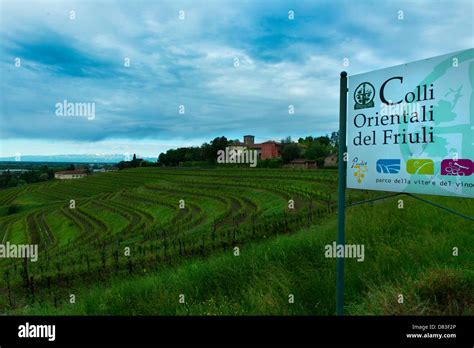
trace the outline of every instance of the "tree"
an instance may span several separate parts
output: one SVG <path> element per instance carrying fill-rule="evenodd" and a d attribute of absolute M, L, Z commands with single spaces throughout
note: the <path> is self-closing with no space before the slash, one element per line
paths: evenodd
<path fill-rule="evenodd" d="M 158 157 L 158 161 L 160 165 L 168 165 L 168 159 L 166 153 L 160 153 Z"/>
<path fill-rule="evenodd" d="M 319 144 L 327 146 L 330 145 L 330 139 L 327 134 L 326 136 L 321 136 L 314 139 L 314 143 L 315 142 Z"/>
<path fill-rule="evenodd" d="M 330 154 L 330 150 L 329 146 L 321 144 L 322 143 L 314 142 L 305 152 L 305 157 L 312 160 L 317 160 L 325 157 Z"/>
<path fill-rule="evenodd" d="M 225 150 L 226 147 L 234 143 L 238 143 L 238 140 L 228 140 L 225 136 L 215 138 L 209 143 L 204 143 L 199 147 L 190 147 L 174 149 L 169 149 L 164 153 L 160 153 L 157 159 L 160 165 L 169 166 L 178 166 L 180 162 L 199 162 L 206 161 L 210 163 L 215 163 L 217 159 L 217 154 L 219 150 Z M 333 132 L 330 139 L 329 135 L 317 137 L 310 136 L 298 138 L 298 143 L 293 143 L 290 136 L 280 140 L 283 146 L 282 157 L 283 161 L 287 163 L 294 159 L 299 158 L 302 154 L 303 149 L 305 148 L 309 158 L 320 159 L 334 151 L 333 146 L 334 141 L 337 141 L 337 132 Z M 135 155 L 131 162 L 138 161 Z M 315 144 L 319 145 L 311 148 Z"/>
<path fill-rule="evenodd" d="M 219 150 L 225 150 L 229 143 L 226 137 L 222 136 L 223 137 L 217 137 L 213 140 L 211 142 L 209 147 L 206 147 L 205 159 L 210 162 L 216 162 L 217 158 L 217 154 Z"/>
<path fill-rule="evenodd" d="M 27 182 L 25 180 L 21 179 L 20 178 L 17 182 L 16 186 L 19 187 L 26 185 L 27 185 Z"/>
<path fill-rule="evenodd" d="M 331 133 L 330 143 L 336 150 L 337 151 L 339 144 L 339 132 L 337 131 L 335 131 Z"/>
<path fill-rule="evenodd" d="M 291 161 L 300 157 L 301 153 L 301 149 L 299 145 L 295 143 L 289 143 L 291 144 L 287 144 L 283 147 L 282 154 L 282 158 L 284 163 L 287 163 Z"/>
<path fill-rule="evenodd" d="M 48 173 L 41 173 L 39 176 L 39 181 L 47 181 L 48 179 Z"/>
<path fill-rule="evenodd" d="M 304 138 L 299 138 L 298 140 L 298 144 L 299 143 L 303 145 L 310 145 L 314 140 L 312 136 L 308 136 L 303 139 Z"/>

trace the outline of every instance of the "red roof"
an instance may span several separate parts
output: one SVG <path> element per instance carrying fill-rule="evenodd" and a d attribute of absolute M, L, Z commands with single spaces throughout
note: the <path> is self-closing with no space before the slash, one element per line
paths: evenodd
<path fill-rule="evenodd" d="M 246 144 L 239 141 L 234 142 L 228 145 L 231 146 L 246 146 L 252 148 L 259 148 L 264 144 L 269 144 L 282 145 L 281 143 L 271 140 L 261 143 Z"/>
<path fill-rule="evenodd" d="M 274 144 L 281 145 L 281 143 L 274 141 L 270 140 L 262 143 L 263 144 Z"/>

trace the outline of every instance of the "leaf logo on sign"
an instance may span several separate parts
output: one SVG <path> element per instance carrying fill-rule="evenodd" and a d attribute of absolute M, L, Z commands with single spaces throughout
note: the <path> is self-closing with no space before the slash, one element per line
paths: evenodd
<path fill-rule="evenodd" d="M 418 174 L 433 175 L 434 173 L 434 164 L 433 160 L 429 159 L 411 159 L 407 161 L 407 167 L 406 169 L 407 173 L 412 174 Z"/>

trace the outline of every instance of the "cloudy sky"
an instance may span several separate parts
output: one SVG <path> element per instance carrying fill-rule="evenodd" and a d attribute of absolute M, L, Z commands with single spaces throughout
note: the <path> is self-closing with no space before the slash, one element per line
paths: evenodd
<path fill-rule="evenodd" d="M 200 144 L 222 134 L 235 140 L 245 134 L 254 134 L 257 141 L 331 133 L 338 128 L 338 80 L 341 69 L 355 74 L 473 47 L 473 0 L 425 1 L 299 1 L 279 0 L 245 1 L 241 0 L 137 1 L 12 1 L 0 0 L 0 87 L 0 157 L 21 155 L 88 154 L 100 153 L 111 154 L 136 152 L 144 156 L 155 156 L 169 148 Z M 63 117 L 56 114 L 56 104 L 65 102 L 95 104 L 95 117 Z M 288 114 L 288 105 L 294 105 L 294 114 Z M 289 19 L 289 11 L 293 11 L 294 19 Z M 180 105 L 184 106 L 184 114 L 180 113 Z"/>

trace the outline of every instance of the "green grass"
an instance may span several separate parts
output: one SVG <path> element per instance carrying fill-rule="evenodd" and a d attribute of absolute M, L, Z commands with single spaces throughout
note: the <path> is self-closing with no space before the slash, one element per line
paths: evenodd
<path fill-rule="evenodd" d="M 112 278 L 108 284 L 72 289 L 77 299 L 76 304 L 68 304 L 63 301 L 57 310 L 51 304 L 30 306 L 14 310 L 14 314 L 34 314 L 163 315 L 333 315 L 335 311 L 335 259 L 324 257 L 324 246 L 333 242 L 336 236 L 336 218 L 325 218 L 320 224 L 305 228 L 294 234 L 277 236 L 255 243 L 245 244 L 240 247 L 240 256 L 234 256 L 232 249 L 205 259 L 187 260 L 181 264 L 164 268 L 157 271 L 144 270 L 140 276 Z M 382 203 L 351 208 L 347 212 L 346 243 L 365 244 L 365 259 L 362 263 L 350 258 L 345 261 L 346 314 L 355 315 L 379 314 L 386 315 L 416 314 L 474 315 L 474 286 L 473 223 L 408 198 L 403 198 L 405 205 L 404 209 L 397 209 L 397 199 L 390 199 Z M 434 198 L 438 202 L 467 213 L 473 209 L 473 201 L 468 199 Z M 186 304 L 179 303 L 179 295 L 184 293 Z M 459 256 L 453 256 L 453 247 L 459 247 Z M 400 293 L 404 298 L 403 305 L 397 302 Z M 290 304 L 287 297 L 294 294 L 294 303 Z"/>
<path fill-rule="evenodd" d="M 59 247 L 75 239 L 79 236 L 81 232 L 79 228 L 70 220 L 59 211 L 54 211 L 47 215 L 48 223 L 51 228 L 55 233 L 56 239 Z"/>
<path fill-rule="evenodd" d="M 12 223 L 11 229 L 9 233 L 8 240 L 10 243 L 17 244 L 23 244 L 28 243 L 26 228 L 26 224 L 24 220 L 25 219 L 20 219 Z"/>
<path fill-rule="evenodd" d="M 126 226 L 127 226 L 129 222 L 126 218 L 119 214 L 115 212 L 106 209 L 98 205 L 94 205 L 93 203 L 87 206 L 87 213 L 92 213 L 93 212 L 95 216 L 109 226 L 111 232 L 116 233 L 122 230 Z"/>

